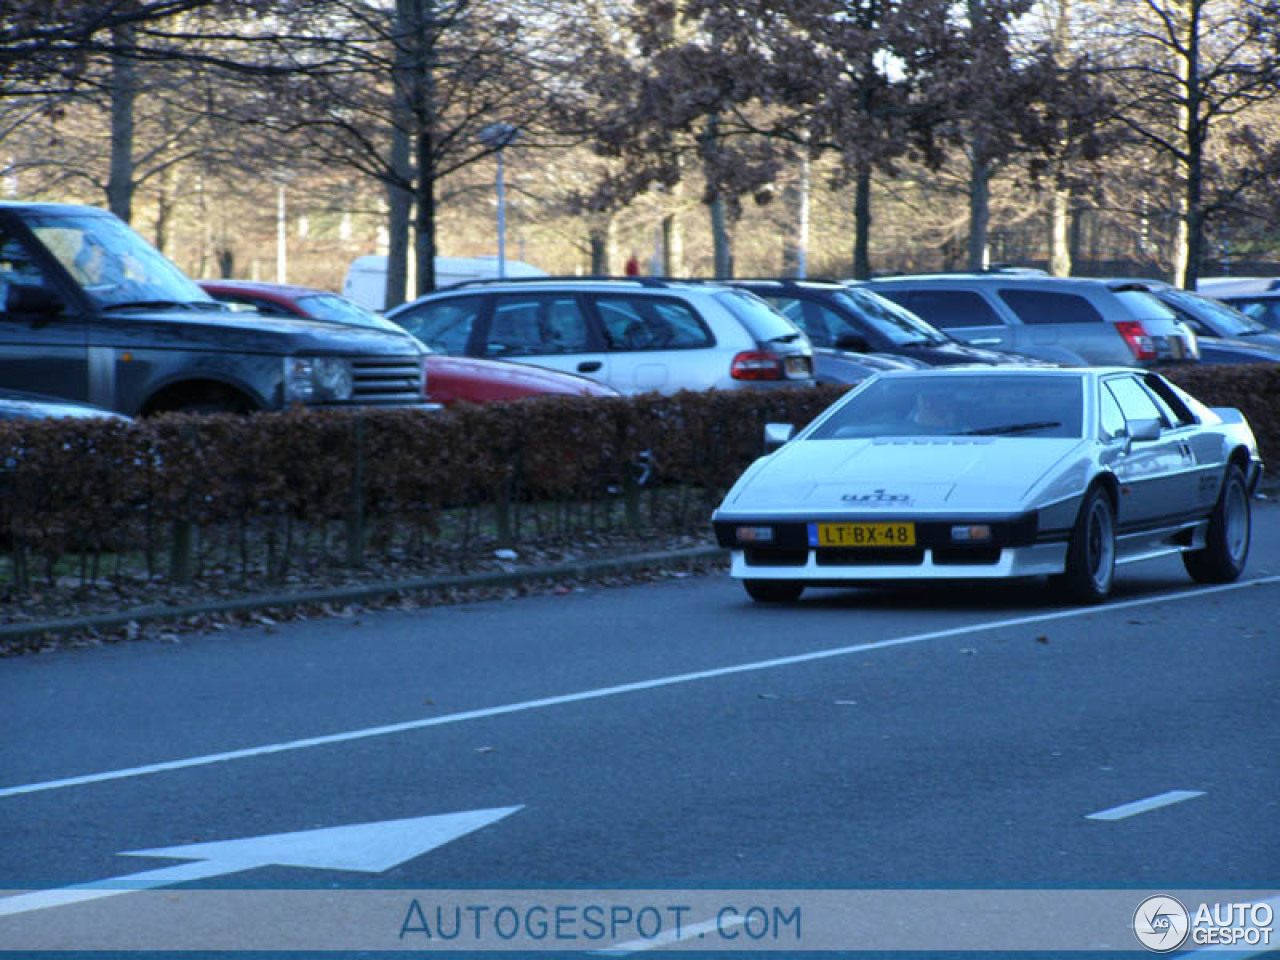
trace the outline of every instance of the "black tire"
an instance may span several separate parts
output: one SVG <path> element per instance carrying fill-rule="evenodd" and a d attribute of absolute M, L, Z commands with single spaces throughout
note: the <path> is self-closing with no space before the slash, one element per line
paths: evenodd
<path fill-rule="evenodd" d="M 1218 500 L 1211 515 L 1204 549 L 1182 554 L 1182 559 L 1188 573 L 1195 581 L 1203 583 L 1228 583 L 1236 580 L 1244 570 L 1251 546 L 1251 508 L 1244 477 L 1239 467 L 1230 464 Z"/>
<path fill-rule="evenodd" d="M 1077 603 L 1094 604 L 1104 602 L 1110 594 L 1114 583 L 1116 548 L 1116 531 L 1115 508 L 1108 492 L 1101 486 L 1091 489 L 1085 498 L 1069 542 L 1065 571 L 1060 582 L 1068 597 Z"/>
<path fill-rule="evenodd" d="M 805 588 L 804 584 L 795 581 L 787 580 L 743 579 L 743 587 L 752 599 L 758 602 L 791 602 L 799 599 Z"/>

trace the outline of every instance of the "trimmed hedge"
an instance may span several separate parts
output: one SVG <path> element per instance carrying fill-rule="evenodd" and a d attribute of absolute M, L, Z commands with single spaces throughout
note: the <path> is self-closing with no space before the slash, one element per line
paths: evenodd
<path fill-rule="evenodd" d="M 705 529 L 709 511 L 750 461 L 760 454 L 764 422 L 805 424 L 845 391 L 843 387 L 812 388 L 601 398 L 548 397 L 427 413 L 412 410 L 296 411 L 248 416 L 167 416 L 139 422 L 66 420 L 0 422 L 0 551 L 10 560 L 0 578 L 18 596 L 38 580 L 73 573 L 83 582 L 130 568 L 155 579 L 184 582 L 210 566 L 254 579 L 281 580 L 300 564 L 357 567 L 378 556 L 460 558 L 476 546 L 509 545 L 607 530 L 637 533 Z M 1177 368 L 1163 372 L 1209 406 L 1236 406 L 1248 417 L 1268 462 L 1280 461 L 1280 365 Z M 651 483 L 642 491 L 635 482 L 636 465 L 646 458 L 652 469 Z"/>
<path fill-rule="evenodd" d="M 0 549 L 8 553 L 11 585 L 21 593 L 40 575 L 52 580 L 61 561 L 73 554 L 82 580 L 93 580 L 126 555 L 150 576 L 184 582 L 193 576 L 211 542 L 248 577 L 280 580 L 308 554 L 323 553 L 335 564 L 357 567 L 379 552 L 414 550 L 439 557 L 485 543 L 504 545 L 604 526 L 632 531 L 704 527 L 708 508 L 759 451 L 764 421 L 807 422 L 843 392 L 843 387 L 609 398 L 547 397 L 427 413 L 413 410 L 291 411 L 245 417 L 172 415 L 137 422 L 66 420 L 0 422 Z M 633 478 L 642 459 L 651 464 L 655 487 L 644 497 Z M 332 557 L 336 529 L 342 550 Z M 679 490 L 678 504 L 664 492 Z"/>

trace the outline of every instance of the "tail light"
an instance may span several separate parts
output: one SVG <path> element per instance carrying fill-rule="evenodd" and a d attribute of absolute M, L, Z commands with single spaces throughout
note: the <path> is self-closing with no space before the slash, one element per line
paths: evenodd
<path fill-rule="evenodd" d="M 784 366 L 782 358 L 776 354 L 766 351 L 744 351 L 735 356 L 731 365 L 731 377 L 736 380 L 758 381 L 784 379 Z"/>
<path fill-rule="evenodd" d="M 1157 356 L 1154 340 L 1145 330 L 1140 321 L 1122 321 L 1115 324 L 1118 330 L 1128 345 L 1136 360 L 1154 360 Z"/>

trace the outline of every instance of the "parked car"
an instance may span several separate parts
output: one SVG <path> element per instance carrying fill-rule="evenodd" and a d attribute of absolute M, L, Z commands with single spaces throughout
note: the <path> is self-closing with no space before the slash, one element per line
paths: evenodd
<path fill-rule="evenodd" d="M 1238 310 L 1255 321 L 1264 325 L 1271 331 L 1280 331 L 1280 291 L 1249 294 L 1237 293 L 1215 295 L 1215 298 Z"/>
<path fill-rule="evenodd" d="M 711 518 L 719 544 L 733 551 L 731 572 L 757 601 L 795 600 L 809 586 L 838 586 L 873 581 L 1012 578 L 1053 575 L 1081 602 L 1100 602 L 1112 591 L 1116 565 L 1179 553 L 1190 576 L 1202 582 L 1231 582 L 1243 571 L 1250 548 L 1250 500 L 1263 470 L 1254 436 L 1238 410 L 1208 408 L 1152 371 L 1124 368 L 951 368 L 881 374 L 849 392 L 792 439 L 786 425 L 766 426 L 766 443 L 783 444 L 748 468 Z"/>
<path fill-rule="evenodd" d="M 388 332 L 303 320 L 230 313 L 118 218 L 93 207 L 39 203 L 3 203 L 0 214 L 0 387 L 45 393 L 131 415 L 170 411 L 245 411 L 278 409 L 293 405 L 345 408 L 361 405 L 424 406 L 424 350 L 406 337 Z"/>
<path fill-rule="evenodd" d="M 425 364 L 429 400 L 447 406 L 460 401 L 479 403 L 520 399 L 538 395 L 616 396 L 619 392 L 586 377 L 520 363 L 448 356 L 433 353 L 423 346 L 427 353 Z M 212 280 L 200 282 L 201 288 L 222 302 L 274 316 L 293 316 L 388 330 L 401 337 L 413 338 L 404 328 L 342 296 L 308 287 L 253 281 Z"/>
<path fill-rule="evenodd" d="M 1139 286 L 1148 290 L 1177 314 L 1180 319 L 1195 331 L 1200 347 L 1202 363 L 1280 362 L 1280 332 L 1272 331 L 1263 324 L 1231 306 L 1211 297 L 1183 290 L 1165 282 L 1153 280 L 1118 280 L 1109 283 L 1128 287 Z"/>
<path fill-rule="evenodd" d="M 213 298 L 235 309 L 246 310 L 265 316 L 280 316 L 299 317 L 383 330 L 404 336 L 404 329 L 381 315 L 344 296 L 332 292 L 299 285 L 231 279 L 209 279 L 198 281 L 200 287 Z"/>
<path fill-rule="evenodd" d="M 753 292 L 780 311 L 805 332 L 814 348 L 816 377 L 820 381 L 852 382 L 844 375 L 847 365 L 867 365 L 866 357 L 893 357 L 900 367 L 920 367 L 978 363 L 992 365 L 1027 362 L 1027 358 L 962 343 L 891 300 L 867 288 L 820 281 L 745 279 L 724 282 Z"/>
<path fill-rule="evenodd" d="M 868 282 L 867 287 L 916 313 L 935 326 L 974 345 L 1004 350 L 1068 365 L 1137 365 L 1143 367 L 1198 359 L 1195 334 L 1151 294 L 1139 287 L 1112 289 L 1104 281 L 996 271 L 989 273 L 947 274 L 885 277 Z"/>
<path fill-rule="evenodd" d="M 70 402 L 46 395 L 8 390 L 0 390 L 0 420 L 55 419 L 109 419 L 128 420 L 129 418 L 105 409 L 88 404 Z"/>
<path fill-rule="evenodd" d="M 625 393 L 772 387 L 813 383 L 813 353 L 801 330 L 749 292 L 712 284 L 637 278 L 629 279 L 542 279 L 471 282 L 436 292 L 389 311 L 388 316 L 440 354 L 516 360 L 563 371 L 583 374 Z"/>

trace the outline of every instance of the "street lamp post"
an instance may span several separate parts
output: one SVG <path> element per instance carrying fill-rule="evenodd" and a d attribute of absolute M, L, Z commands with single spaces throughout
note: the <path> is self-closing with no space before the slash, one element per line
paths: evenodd
<path fill-rule="evenodd" d="M 500 123 L 491 123 L 480 131 L 479 137 L 482 143 L 495 149 L 497 165 L 496 180 L 498 263 L 498 278 L 506 278 L 505 232 L 505 217 L 506 213 L 504 171 L 504 151 L 518 136 L 518 129 L 510 124 Z"/>

